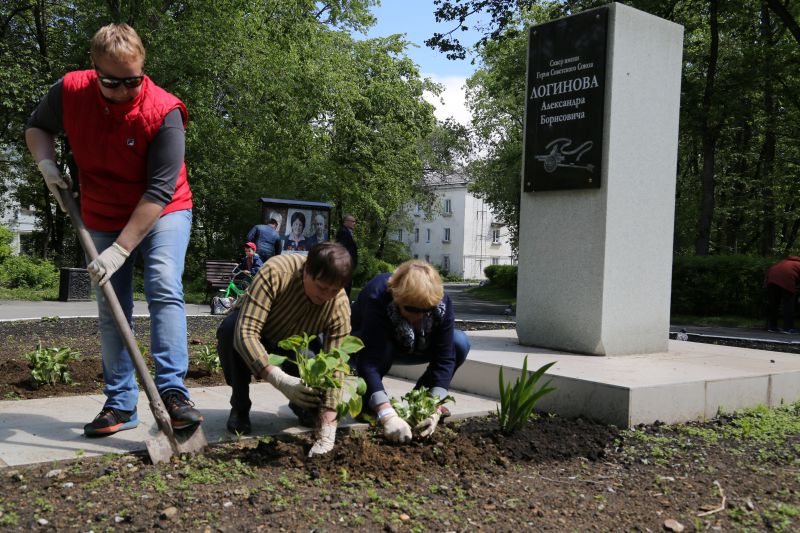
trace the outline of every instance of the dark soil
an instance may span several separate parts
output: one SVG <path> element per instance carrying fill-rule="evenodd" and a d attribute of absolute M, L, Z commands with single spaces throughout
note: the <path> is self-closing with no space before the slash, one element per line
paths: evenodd
<path fill-rule="evenodd" d="M 430 440 L 399 446 L 387 444 L 375 430 L 338 433 L 336 449 L 324 458 L 305 459 L 310 442 L 307 436 L 277 439 L 266 437 L 213 446 L 205 455 L 153 466 L 144 455 L 111 456 L 0 470 L 0 530 L 137 531 L 336 531 L 350 529 L 373 531 L 681 531 L 796 531 L 800 526 L 800 432 L 760 440 L 710 438 L 716 430 L 736 422 L 729 417 L 684 427 L 650 426 L 629 432 L 587 421 L 542 415 L 511 436 L 500 433 L 495 417 L 445 422 Z M 101 386 L 98 345 L 93 320 L 65 320 L 57 322 L 36 321 L 0 324 L 0 390 L 6 398 L 99 393 Z M 81 386 L 29 388 L 23 353 L 35 347 L 39 338 L 45 346 L 68 346 L 83 352 L 83 363 L 71 369 Z M 218 317 L 190 319 L 190 340 L 192 349 L 212 343 Z M 197 370 L 188 385 L 221 383 L 221 377 Z M 146 341 L 146 319 L 136 323 L 138 338 Z M 800 406 L 795 405 L 793 415 L 800 418 Z"/>
<path fill-rule="evenodd" d="M 0 322 L 0 399 L 28 399 L 58 396 L 96 394 L 101 394 L 103 383 L 97 318 L 72 318 L 68 319 L 46 318 L 47 319 L 10 322 Z M 222 317 L 218 316 L 195 316 L 188 319 L 188 335 L 190 362 L 186 383 L 188 387 L 219 385 L 225 384 L 221 373 L 212 373 L 200 365 L 197 356 L 203 346 L 216 347 L 215 331 Z M 57 348 L 68 347 L 81 354 L 80 359 L 69 364 L 69 370 L 74 383 L 70 385 L 64 384 L 44 385 L 39 388 L 32 382 L 30 370 L 25 354 L 36 349 L 40 342 L 43 348 Z M 150 318 L 138 318 L 134 318 L 134 332 L 142 352 L 148 355 Z"/>

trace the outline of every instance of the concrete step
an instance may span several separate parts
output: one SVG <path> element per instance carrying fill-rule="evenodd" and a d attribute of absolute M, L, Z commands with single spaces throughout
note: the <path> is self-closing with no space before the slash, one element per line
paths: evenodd
<path fill-rule="evenodd" d="M 528 355 L 528 369 L 533 370 L 556 360 L 541 383 L 551 380 L 557 391 L 542 397 L 539 409 L 569 417 L 579 416 L 621 427 L 657 422 L 674 423 L 712 418 L 719 412 L 763 405 L 773 406 L 800 400 L 800 355 L 680 341 L 669 341 L 669 351 L 663 353 L 617 356 L 589 356 L 519 345 L 515 330 L 468 331 L 472 347 L 468 359 L 455 375 L 451 388 L 490 398 L 498 398 L 498 370 L 503 365 L 506 382 L 519 378 L 524 357 Z M 392 367 L 391 375 L 415 381 L 424 370 L 424 365 Z"/>

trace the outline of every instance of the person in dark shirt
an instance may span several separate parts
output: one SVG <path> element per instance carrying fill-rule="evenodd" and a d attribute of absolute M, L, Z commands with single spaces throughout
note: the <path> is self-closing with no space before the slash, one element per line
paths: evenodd
<path fill-rule="evenodd" d="M 424 386 L 441 399 L 447 396 L 450 383 L 457 369 L 466 359 L 471 346 L 466 334 L 454 328 L 454 314 L 452 302 L 444 292 L 440 276 L 431 265 L 421 260 L 412 260 L 401 264 L 393 274 L 378 274 L 360 292 L 351 309 L 352 335 L 361 338 L 365 345 L 363 350 L 355 354 L 357 374 L 367 383 L 366 404 L 382 424 L 385 437 L 392 442 L 408 442 L 412 435 L 411 428 L 392 408 L 382 380 L 393 364 L 428 364 L 427 368 L 416 384 L 415 389 Z M 420 424 L 421 436 L 429 436 L 434 432 L 441 416 L 448 413 L 443 407 Z"/>
<path fill-rule="evenodd" d="M 356 224 L 356 218 L 351 214 L 347 214 L 343 219 L 342 226 L 337 233 L 336 237 L 336 241 L 343 245 L 348 251 L 351 257 L 354 273 L 356 269 L 358 261 L 358 248 L 353 236 L 354 229 Z M 349 298 L 352 288 L 352 281 L 344 288 Z"/>
<path fill-rule="evenodd" d="M 277 229 L 279 225 L 277 219 L 271 218 L 267 224 L 258 224 L 252 227 L 247 235 L 247 240 L 256 244 L 256 251 L 262 262 L 266 262 L 270 258 L 281 253 L 281 240 Z"/>

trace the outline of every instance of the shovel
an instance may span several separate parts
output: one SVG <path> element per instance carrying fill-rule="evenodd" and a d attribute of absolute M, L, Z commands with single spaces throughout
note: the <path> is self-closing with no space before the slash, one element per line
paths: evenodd
<path fill-rule="evenodd" d="M 173 455 L 202 453 L 207 446 L 207 440 L 200 425 L 176 432 L 172 426 L 170 417 L 158 392 L 129 326 L 111 283 L 106 283 L 101 288 L 115 321 L 118 330 L 124 341 L 133 363 L 139 380 L 143 385 L 150 403 L 150 407 L 160 431 L 152 438 L 145 442 L 150 458 L 153 464 L 169 461 Z M 82 248 L 91 261 L 97 257 L 97 251 L 89 233 L 83 224 L 81 215 L 69 189 L 59 189 L 63 203 L 77 232 Z"/>

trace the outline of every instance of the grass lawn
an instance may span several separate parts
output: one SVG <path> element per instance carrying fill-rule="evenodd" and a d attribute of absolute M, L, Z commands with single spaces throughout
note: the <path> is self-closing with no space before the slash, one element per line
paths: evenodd
<path fill-rule="evenodd" d="M 477 286 L 466 289 L 465 291 L 475 297 L 480 299 L 514 305 L 516 304 L 516 291 L 494 287 L 488 285 L 483 287 Z"/>

